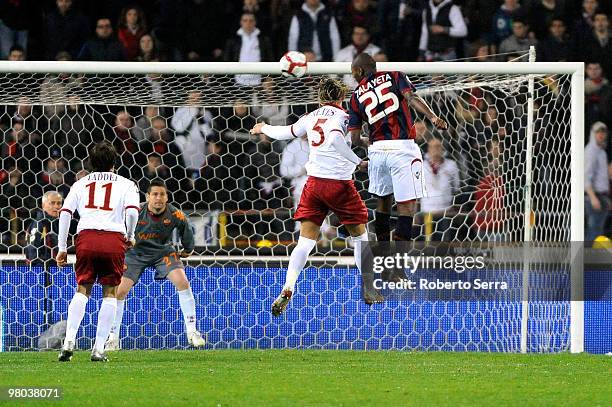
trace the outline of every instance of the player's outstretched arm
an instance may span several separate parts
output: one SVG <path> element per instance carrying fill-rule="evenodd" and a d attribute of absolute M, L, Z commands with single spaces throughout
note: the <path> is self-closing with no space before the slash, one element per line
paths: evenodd
<path fill-rule="evenodd" d="M 265 123 L 257 123 L 250 131 L 251 134 L 264 134 L 269 137 L 273 139 L 280 140 L 287 140 L 299 137 L 299 135 L 295 133 L 294 125 L 286 126 L 275 126 L 269 125 Z"/>
<path fill-rule="evenodd" d="M 424 114 L 436 127 L 436 128 L 444 130 L 448 129 L 448 125 L 443 119 L 439 117 L 435 114 L 424 100 L 415 94 L 411 92 L 403 93 L 409 105 L 420 113 Z"/>

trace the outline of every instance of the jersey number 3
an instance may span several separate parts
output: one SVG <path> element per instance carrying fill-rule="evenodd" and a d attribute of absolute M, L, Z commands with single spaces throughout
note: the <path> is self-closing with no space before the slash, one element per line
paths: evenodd
<path fill-rule="evenodd" d="M 396 111 L 399 107 L 399 101 L 396 95 L 391 92 L 383 93 L 384 90 L 392 86 L 391 81 L 387 81 L 364 93 L 358 98 L 359 102 L 363 104 L 364 108 L 369 124 L 373 124 L 390 113 Z M 375 112 L 379 106 L 384 107 L 387 101 L 391 100 L 392 103 L 381 111 Z"/>
<path fill-rule="evenodd" d="M 94 204 L 95 200 L 96 182 L 93 182 L 86 185 L 85 187 L 89 189 L 88 202 L 85 208 L 92 209 L 98 209 L 107 211 L 111 211 L 114 209 L 109 206 L 110 204 L 111 193 L 113 184 L 109 183 L 102 185 L 102 188 L 106 190 L 105 192 L 103 206 L 98 207 Z"/>

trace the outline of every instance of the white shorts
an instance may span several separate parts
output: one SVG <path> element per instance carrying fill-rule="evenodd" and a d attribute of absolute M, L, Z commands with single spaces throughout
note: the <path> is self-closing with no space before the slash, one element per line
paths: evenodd
<path fill-rule="evenodd" d="M 402 143 L 401 149 L 390 149 L 386 150 L 382 149 L 370 149 L 368 154 L 369 160 L 368 168 L 369 182 L 368 192 L 381 197 L 394 194 L 395 201 L 399 203 L 421 198 L 427 196 L 424 177 L 422 155 L 420 149 L 416 143 L 411 141 L 408 143 Z"/>

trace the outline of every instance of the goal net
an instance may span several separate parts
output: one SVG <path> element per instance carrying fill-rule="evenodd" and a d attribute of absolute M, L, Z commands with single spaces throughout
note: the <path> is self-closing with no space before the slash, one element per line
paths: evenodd
<path fill-rule="evenodd" d="M 276 63 L 242 64 L 33 63 L 23 64 L 8 63 L 0 65 L 0 121 L 4 134 L 0 175 L 2 186 L 0 302 L 4 350 L 36 349 L 38 336 L 51 325 L 64 319 L 76 285 L 71 267 L 62 269 L 39 263 L 55 251 L 55 226 L 36 219 L 44 192 L 57 191 L 65 197 L 71 184 L 88 172 L 87 151 L 96 142 L 107 138 L 116 146 L 121 156 L 117 172 L 136 181 L 142 193 L 154 177 L 166 180 L 173 204 L 187 213 L 195 232 L 196 253 L 187 262 L 186 271 L 196 299 L 199 330 L 207 334 L 210 348 L 308 348 L 515 351 L 562 351 L 581 343 L 580 331 L 573 343 L 572 326 L 582 310 L 567 299 L 543 301 L 536 295 L 541 283 L 521 263 L 499 263 L 526 285 L 532 296 L 476 301 L 392 300 L 370 307 L 360 301 L 360 276 L 352 261 L 352 244 L 330 215 L 286 315 L 273 319 L 269 307 L 282 286 L 289 255 L 297 239 L 295 222 L 291 218 L 305 180 L 303 166 L 308 156 L 308 144 L 299 138 L 288 143 L 250 135 L 249 130 L 258 120 L 277 125 L 290 124 L 317 107 L 316 86 L 320 75 L 347 75 L 350 70 L 346 63 L 312 63 L 309 76 L 294 81 L 280 77 Z M 379 64 L 379 69 L 406 71 L 418 92 L 449 125 L 449 131 L 437 132 L 427 120 L 415 113 L 416 141 L 424 152 L 430 197 L 421 201 L 415 220 L 416 241 L 456 243 L 527 242 L 568 242 L 581 239 L 582 187 L 574 172 L 581 166 L 582 124 L 572 106 L 582 108 L 577 92 L 578 65 L 517 63 Z M 177 294 L 170 283 L 155 281 L 150 269 L 128 296 L 121 334 L 123 349 L 180 348 L 187 347 Z M 78 348 L 89 349 L 95 336 L 95 312 L 99 307 L 100 292 L 94 290 L 79 336 Z M 367 173 L 355 173 L 356 185 L 372 214 L 376 202 L 367 192 Z M 571 279 L 569 267 L 555 265 L 555 278 L 565 281 Z M 471 247 L 472 254 L 484 250 L 480 245 Z M 366 151 L 358 147 L 355 152 L 365 158 Z"/>

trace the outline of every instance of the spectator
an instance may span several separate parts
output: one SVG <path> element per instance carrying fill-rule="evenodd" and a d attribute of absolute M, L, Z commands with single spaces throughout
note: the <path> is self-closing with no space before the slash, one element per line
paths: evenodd
<path fill-rule="evenodd" d="M 501 162 L 501 147 L 499 141 L 492 140 L 487 143 L 488 147 L 488 162 L 485 168 L 484 176 L 479 180 L 475 193 L 475 201 L 474 210 L 475 214 L 474 225 L 476 229 L 478 239 L 483 240 L 500 241 L 504 238 L 502 233 L 506 214 L 504 202 L 505 190 Z"/>
<path fill-rule="evenodd" d="M 415 134 L 415 141 L 419 146 L 423 146 L 426 142 L 426 136 L 429 130 L 428 131 L 427 124 L 422 120 L 415 120 L 413 125 Z"/>
<path fill-rule="evenodd" d="M 279 90 L 275 82 L 273 77 L 268 76 L 263 78 L 261 92 L 254 92 L 253 95 L 252 111 L 259 121 L 263 120 L 272 125 L 286 125 L 290 111 L 286 96 L 283 95 Z"/>
<path fill-rule="evenodd" d="M 26 236 L 26 240 L 28 244 L 25 248 L 25 254 L 28 261 L 31 265 L 38 265 L 55 266 L 55 250 L 57 247 L 57 237 L 59 224 L 58 219 L 63 199 L 61 195 L 56 191 L 47 191 L 42 197 L 42 208 L 36 215 L 27 228 Z"/>
<path fill-rule="evenodd" d="M 467 28 L 460 9 L 458 6 L 454 5 L 452 0 L 431 0 L 423 12 L 423 20 L 421 28 L 421 36 L 419 47 L 421 58 L 426 61 L 440 61 L 456 59 L 457 57 L 456 53 L 457 39 L 467 36 Z"/>
<path fill-rule="evenodd" d="M 25 51 L 22 47 L 18 45 L 13 45 L 10 49 L 7 60 L 12 61 L 24 61 L 26 60 L 26 56 Z"/>
<path fill-rule="evenodd" d="M 288 49 L 292 51 L 302 51 L 305 49 L 312 49 L 316 56 L 316 61 L 332 61 L 334 55 L 340 50 L 340 36 L 336 21 L 331 10 L 327 9 L 319 0 L 305 0 L 301 8 L 292 19 L 289 32 Z"/>
<path fill-rule="evenodd" d="M 169 129 L 167 128 L 166 119 L 160 116 L 156 116 L 151 119 L 151 127 L 149 137 L 140 143 L 139 150 L 148 155 L 154 153 L 160 156 L 164 165 L 170 169 L 174 178 L 180 179 L 184 177 L 184 164 L 182 158 L 180 149 L 172 139 Z"/>
<path fill-rule="evenodd" d="M 172 119 L 171 124 L 176 133 L 176 137 L 175 142 L 180 149 L 187 169 L 190 174 L 198 174 L 205 161 L 206 143 L 207 137 L 213 135 L 212 115 L 202 107 L 202 96 L 201 91 L 193 90 L 188 93 L 187 105 L 177 109 Z"/>
<path fill-rule="evenodd" d="M 525 53 L 529 51 L 531 45 L 535 45 L 538 41 L 529 37 L 529 26 L 521 19 L 515 18 L 512 24 L 512 28 L 513 34 L 502 42 L 498 51 L 503 54 Z"/>
<path fill-rule="evenodd" d="M 42 161 L 49 157 L 50 150 L 49 146 L 43 144 L 41 135 L 37 132 L 32 132 L 28 133 L 23 131 L 18 144 L 20 157 L 17 163 L 18 168 L 24 172 L 25 181 L 34 184 L 35 182 L 35 174 L 39 173 L 42 169 Z M 35 190 L 30 191 L 34 194 Z"/>
<path fill-rule="evenodd" d="M 46 160 L 44 172 L 40 174 L 40 178 L 39 179 L 44 191 L 57 191 L 64 197 L 66 197 L 70 189 L 68 185 L 72 183 L 72 178 L 65 161 L 61 156 L 61 152 L 59 149 L 56 153 L 52 153 L 52 157 Z"/>
<path fill-rule="evenodd" d="M 531 2 L 531 4 L 528 10 L 528 15 L 530 19 L 530 26 L 534 33 L 538 41 L 541 41 L 547 37 L 548 33 L 548 28 L 555 17 L 564 21 L 566 20 L 565 0 L 536 0 Z"/>
<path fill-rule="evenodd" d="M 460 3 L 462 7 L 462 11 L 468 25 L 468 34 L 467 41 L 472 42 L 486 37 L 489 43 L 493 43 L 493 34 L 496 30 L 497 26 L 494 20 L 494 16 L 499 10 L 499 4 L 502 0 L 497 0 L 493 1 L 489 0 L 466 0 Z M 510 33 L 510 25 L 508 25 L 508 36 Z"/>
<path fill-rule="evenodd" d="M 118 39 L 122 44 L 125 57 L 128 61 L 132 61 L 136 60 L 139 54 L 140 39 L 147 31 L 147 25 L 143 10 L 137 6 L 131 6 L 123 9 L 120 16 L 118 26 Z"/>
<path fill-rule="evenodd" d="M 380 0 L 377 5 L 377 24 L 379 32 L 378 40 L 380 44 L 392 60 L 403 61 L 413 61 L 417 59 L 418 55 L 419 40 L 421 28 L 424 0 Z"/>
<path fill-rule="evenodd" d="M 222 109 L 222 116 L 227 118 L 224 124 L 220 125 L 224 128 L 223 136 L 227 138 L 234 138 L 244 140 L 249 140 L 252 138 L 249 131 L 256 123 L 256 119 L 250 114 L 249 109 L 245 102 L 241 100 L 236 100 L 232 108 Z"/>
<path fill-rule="evenodd" d="M 78 101 L 77 92 L 83 81 L 83 75 L 62 73 L 60 74 L 50 74 L 46 76 L 41 85 L 40 92 L 40 98 L 43 103 L 43 114 L 49 121 L 57 123 L 65 110 L 65 105 L 58 103 L 70 98 Z M 68 61 L 72 59 L 71 55 L 65 51 L 61 51 L 56 57 L 56 61 Z"/>
<path fill-rule="evenodd" d="M 101 18 L 97 20 L 96 27 L 96 36 L 85 43 L 79 54 L 78 59 L 89 61 L 125 61 L 125 56 L 122 44 L 113 36 L 113 30 L 110 19 L 106 18 Z"/>
<path fill-rule="evenodd" d="M 16 45 L 21 48 L 25 54 L 28 44 L 28 37 L 29 31 L 33 26 L 33 18 L 40 12 L 38 2 L 34 0 L 22 0 L 18 1 L 10 0 L 0 0 L 0 59 L 7 59 L 11 48 Z"/>
<path fill-rule="evenodd" d="M 249 13 L 254 15 L 256 20 L 258 24 L 258 28 L 269 38 L 276 28 L 271 15 L 272 14 L 269 6 L 267 2 L 256 0 L 243 0 L 242 13 Z"/>
<path fill-rule="evenodd" d="M 184 59 L 190 61 L 213 61 L 221 59 L 223 51 L 222 48 L 229 30 L 228 18 L 226 10 L 226 0 L 185 0 L 179 8 L 178 13 L 178 20 L 175 25 L 177 29 L 175 34 L 178 48 L 181 52 Z"/>
<path fill-rule="evenodd" d="M 139 142 L 150 138 L 152 128 L 151 125 L 151 120 L 156 117 L 160 115 L 160 111 L 159 107 L 154 105 L 145 106 L 143 114 L 137 119 L 133 130 L 133 134 L 135 138 Z"/>
<path fill-rule="evenodd" d="M 501 44 L 502 41 L 512 35 L 513 29 L 513 23 L 514 19 L 522 15 L 522 9 L 519 3 L 519 0 L 504 0 L 504 2 L 494 14 L 492 22 L 492 32 L 491 39 L 493 44 L 497 47 Z"/>
<path fill-rule="evenodd" d="M 119 155 L 128 154 L 134 154 L 138 151 L 137 141 L 133 134 L 134 126 L 132 116 L 127 111 L 123 110 L 117 113 L 115 117 L 114 126 L 107 133 L 106 138 L 112 142 L 116 149 Z"/>
<path fill-rule="evenodd" d="M 585 133 L 588 133 L 592 124 L 598 121 L 604 121 L 605 103 L 609 101 L 612 96 L 612 88 L 608 80 L 603 75 L 603 71 L 599 62 L 591 62 L 586 64 L 585 75 L 586 76 L 584 85 L 585 91 L 586 112 L 585 113 L 585 123 L 587 127 Z"/>
<path fill-rule="evenodd" d="M 272 43 L 269 38 L 261 34 L 260 30 L 256 26 L 257 23 L 255 15 L 251 13 L 243 13 L 240 20 L 240 28 L 233 37 L 228 40 L 225 47 L 224 57 L 226 61 L 241 62 L 254 62 L 273 61 L 274 59 Z M 261 75 L 246 74 L 242 75 L 235 75 L 236 84 L 243 86 L 258 86 L 261 82 Z"/>
<path fill-rule="evenodd" d="M 140 37 L 138 48 L 138 55 L 136 58 L 137 61 L 142 62 L 152 62 L 161 60 L 158 50 L 157 50 L 154 38 L 149 34 L 145 34 Z"/>
<path fill-rule="evenodd" d="M 434 137 L 427 142 L 427 152 L 424 158 L 424 174 L 427 181 L 427 188 L 428 196 L 421 199 L 421 211 L 431 215 L 433 224 L 433 235 L 430 237 L 432 241 L 449 241 L 451 236 L 446 236 L 446 231 L 451 227 L 451 220 L 449 211 L 452 211 L 454 197 L 459 190 L 459 172 L 457 164 L 452 160 L 445 157 L 444 147 L 441 139 Z"/>
<path fill-rule="evenodd" d="M 378 63 L 379 62 L 389 62 L 389 60 L 387 54 L 383 52 L 379 52 L 373 55 L 373 57 L 374 61 Z"/>
<path fill-rule="evenodd" d="M 601 64 L 604 72 L 604 76 L 609 77 L 612 75 L 612 34 L 610 33 L 608 16 L 604 12 L 597 11 L 594 16 L 594 23 L 591 37 L 585 44 L 579 44 L 580 49 L 584 50 L 583 55 L 583 59 L 587 61 L 598 62 Z"/>
<path fill-rule="evenodd" d="M 545 40 L 541 42 L 538 48 L 539 54 L 537 60 L 544 62 L 559 62 L 572 60 L 572 48 L 568 37 L 566 34 L 566 26 L 563 20 L 555 17 L 550 21 L 549 28 L 549 35 Z"/>
<path fill-rule="evenodd" d="M 572 36 L 575 40 L 577 44 L 583 44 L 590 39 L 593 31 L 594 17 L 596 11 L 598 7 L 598 0 L 582 0 L 582 12 L 579 19 L 575 23 Z"/>
<path fill-rule="evenodd" d="M 41 191 L 36 185 L 32 185 L 24 181 L 22 172 L 17 168 L 13 167 L 6 171 L 8 182 L 3 184 L 1 189 L 2 193 L 0 199 L 1 211 L 3 212 L 8 209 L 16 211 L 19 217 L 24 217 L 29 216 L 29 211 L 36 208 L 36 197 L 40 195 Z"/>
<path fill-rule="evenodd" d="M 44 16 L 43 23 L 43 27 L 45 51 L 45 58 L 48 60 L 54 60 L 59 53 L 64 51 L 70 53 L 72 58 L 76 58 L 81 50 L 84 40 L 89 34 L 87 18 L 77 11 L 72 8 L 73 0 L 56 0 L 56 8 Z"/>
<path fill-rule="evenodd" d="M 606 148 L 608 140 L 608 128 L 603 122 L 595 122 L 591 128 L 590 139 L 585 149 L 585 155 L 584 159 L 586 164 L 584 180 L 585 180 L 585 209 L 587 221 L 585 237 L 585 242 L 592 242 L 598 236 L 603 234 L 610 203 L 609 196 L 608 159 Z"/>
<path fill-rule="evenodd" d="M 345 9 L 338 13 L 338 23 L 341 28 L 341 38 L 343 44 L 350 43 L 352 39 L 352 35 L 354 31 L 355 26 L 365 27 L 374 38 L 378 33 L 376 17 L 376 11 L 370 7 L 368 0 L 351 0 L 345 8 Z"/>
<path fill-rule="evenodd" d="M 79 97 L 73 95 L 68 97 L 68 105 L 61 106 L 63 113 L 52 117 L 50 121 L 50 132 L 55 135 L 55 141 L 61 145 L 65 144 L 74 149 L 74 156 L 82 167 L 82 159 L 88 155 L 88 149 L 91 143 L 100 141 L 104 138 L 103 129 L 106 124 L 103 117 L 94 109 L 90 105 L 82 104 Z"/>
<path fill-rule="evenodd" d="M 338 52 L 335 56 L 334 61 L 339 62 L 352 62 L 357 55 L 364 52 L 373 56 L 379 53 L 382 50 L 378 46 L 370 43 L 370 36 L 367 27 L 357 25 L 353 27 L 352 38 L 352 43 L 338 51 Z M 352 76 L 352 75 L 348 74 L 343 76 L 343 82 L 352 89 L 358 85 Z"/>
<path fill-rule="evenodd" d="M 280 154 L 283 148 L 282 143 L 272 143 L 272 140 L 261 134 L 258 139 L 245 145 L 245 154 L 239 158 L 239 163 L 245 166 L 245 177 L 240 184 L 242 190 L 245 191 L 246 202 L 242 203 L 245 209 L 254 209 L 258 210 L 279 208 L 283 206 L 283 199 L 288 197 L 288 191 L 283 186 L 282 179 L 277 175 L 278 167 L 280 163 Z M 245 130 L 249 128 L 246 125 Z"/>
<path fill-rule="evenodd" d="M 208 209 L 233 209 L 237 208 L 233 205 L 237 200 L 233 195 L 238 192 L 236 172 L 237 168 L 236 163 L 236 157 L 232 154 L 227 154 L 225 143 L 213 138 L 207 145 L 207 153 L 204 165 L 200 171 L 200 176 L 195 182 L 194 191 L 202 191 L 202 199 L 208 205 Z"/>
<path fill-rule="evenodd" d="M 147 158 L 147 163 L 143 170 L 142 176 L 137 184 L 141 192 L 146 191 L 151 180 L 158 178 L 165 179 L 169 192 L 173 193 L 177 191 L 177 184 L 175 179 L 171 179 L 171 173 L 167 166 L 163 165 L 161 157 L 157 154 L 150 154 Z"/>

